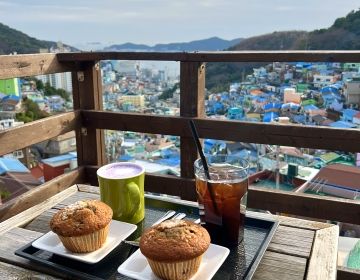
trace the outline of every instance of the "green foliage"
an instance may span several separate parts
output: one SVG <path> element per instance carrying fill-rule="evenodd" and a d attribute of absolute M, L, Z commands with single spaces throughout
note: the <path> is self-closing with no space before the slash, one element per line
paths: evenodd
<path fill-rule="evenodd" d="M 53 87 L 48 83 L 46 83 L 43 89 L 44 91 L 44 95 L 47 96 L 59 95 L 60 96 L 67 101 L 71 100 L 70 99 L 70 93 L 62 89 L 56 89 Z"/>
<path fill-rule="evenodd" d="M 31 100 L 26 98 L 22 102 L 23 112 L 17 113 L 16 116 L 16 120 L 18 121 L 22 121 L 25 123 L 44 118 L 49 116 L 49 114 L 43 111 L 41 111 L 37 104 Z"/>
<path fill-rule="evenodd" d="M 2 187 L 0 189 L 0 196 L 2 200 L 4 200 L 8 198 L 11 194 L 8 190 Z"/>
<path fill-rule="evenodd" d="M 173 97 L 173 95 L 179 87 L 179 83 L 176 83 L 173 87 L 168 89 L 164 90 L 160 96 L 159 97 L 160 100 L 165 100 Z"/>
<path fill-rule="evenodd" d="M 37 90 L 41 91 L 44 90 L 44 85 L 42 81 L 38 79 L 35 79 L 36 83 L 36 86 Z"/>
<path fill-rule="evenodd" d="M 330 28 L 325 28 L 312 31 L 314 32 L 296 31 L 274 32 L 272 33 L 248 38 L 243 40 L 238 44 L 228 49 L 233 51 L 250 50 L 360 50 L 360 10 L 355 11 L 351 11 L 346 17 L 338 18 Z M 239 63 L 232 63 L 236 66 L 229 66 L 231 63 L 208 63 L 206 71 L 206 86 L 208 90 L 213 91 L 218 89 L 220 84 L 227 85 L 232 82 L 237 82 L 241 81 L 242 73 L 249 73 L 252 68 L 259 67 L 261 64 Z"/>
<path fill-rule="evenodd" d="M 23 33 L 0 23 L 0 54 L 8 54 L 13 52 L 22 53 L 20 54 L 29 53 L 38 53 L 40 48 L 49 48 L 56 43 L 53 42 L 38 40 L 27 35 Z"/>

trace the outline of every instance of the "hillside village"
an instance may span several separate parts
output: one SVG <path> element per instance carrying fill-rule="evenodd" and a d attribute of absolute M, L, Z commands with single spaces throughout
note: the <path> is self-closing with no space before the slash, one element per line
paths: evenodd
<path fill-rule="evenodd" d="M 360 128 L 360 65 L 352 63 L 274 63 L 253 69 L 252 73 L 244 77 L 244 80 L 231 84 L 227 92 L 206 92 L 205 108 L 208 117 L 229 120 L 248 121 L 315 126 L 319 125 L 345 129 Z M 288 176 L 289 172 L 296 172 L 291 176 L 310 183 L 311 187 L 299 189 L 306 191 L 314 191 L 319 194 L 329 194 L 358 199 L 358 186 L 344 186 L 349 189 L 341 193 L 324 191 L 324 182 L 317 182 L 316 177 L 320 170 L 331 164 L 338 164 L 340 172 L 349 172 L 360 181 L 360 169 L 354 167 L 360 167 L 360 155 L 338 152 L 245 143 L 234 143 L 213 139 L 206 139 L 204 143 L 204 151 L 210 154 L 223 153 L 236 154 L 249 160 L 254 174 L 267 170 Z M 101 66 L 103 81 L 104 110 L 163 115 L 179 115 L 180 101 L 179 77 L 176 73 L 172 75 L 164 69 L 158 69 L 154 66 L 149 67 L 137 61 L 102 61 Z M 108 161 L 138 161 L 145 165 L 149 172 L 180 175 L 179 137 L 164 135 L 150 135 L 131 132 L 105 131 L 106 149 Z M 35 178 L 40 182 L 49 180 L 76 166 L 76 144 L 74 132 L 45 143 L 41 143 L 6 156 L 6 166 L 11 165 L 10 158 L 21 161 L 24 165 L 12 171 L 26 170 L 35 174 Z M 36 103 L 40 110 L 52 114 L 71 110 L 72 104 L 59 96 L 44 96 L 43 91 L 36 89 L 36 82 L 20 79 L 0 81 L 1 103 L 0 119 L 1 129 L 7 129 L 22 123 L 16 118 L 23 109 L 24 100 L 29 99 Z M 38 78 L 59 88 L 69 90 L 72 84 L 67 72 Z M 253 182 L 261 185 L 295 191 L 300 185 L 294 183 L 292 178 L 284 176 L 283 183 L 265 183 L 263 174 Z M 276 182 L 275 174 L 269 173 L 268 177 L 270 181 Z M 7 175 L 12 169 L 4 166 Z M 331 178 L 325 180 L 330 184 Z"/>

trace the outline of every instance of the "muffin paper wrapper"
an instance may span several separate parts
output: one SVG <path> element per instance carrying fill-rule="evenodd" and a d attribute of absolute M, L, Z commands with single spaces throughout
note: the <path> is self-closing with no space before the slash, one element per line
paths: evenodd
<path fill-rule="evenodd" d="M 58 235 L 65 248 L 73 252 L 80 253 L 92 252 L 98 249 L 105 243 L 108 233 L 109 229 L 109 225 L 106 226 L 106 227 L 90 234 L 84 235 L 83 236 L 65 237 Z"/>
<path fill-rule="evenodd" d="M 163 279 L 179 280 L 183 280 L 191 278 L 197 271 L 200 265 L 202 258 L 202 254 L 201 256 L 187 261 L 175 262 L 170 262 L 170 263 L 154 261 L 150 259 L 147 259 L 150 266 L 154 274 Z"/>

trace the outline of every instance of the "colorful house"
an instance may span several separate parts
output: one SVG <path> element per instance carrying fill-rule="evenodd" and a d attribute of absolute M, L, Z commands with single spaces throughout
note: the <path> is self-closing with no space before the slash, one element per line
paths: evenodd
<path fill-rule="evenodd" d="M 76 168 L 77 164 L 77 155 L 74 151 L 70 153 L 53 157 L 46 159 L 42 160 L 43 164 L 44 178 L 45 182 L 46 182 L 56 177 L 65 173 L 66 169 L 71 169 Z"/>
<path fill-rule="evenodd" d="M 14 95 L 19 96 L 21 95 L 20 88 L 20 83 L 18 78 L 12 78 L 14 79 L 10 79 L 0 80 L 0 92 L 5 94 L 8 95 Z"/>
<path fill-rule="evenodd" d="M 0 157 L 0 197 L 1 197 L 0 201 L 4 202 L 12 199 L 41 184 L 41 182 L 33 177 L 29 169 L 24 165 L 16 158 L 8 158 Z"/>

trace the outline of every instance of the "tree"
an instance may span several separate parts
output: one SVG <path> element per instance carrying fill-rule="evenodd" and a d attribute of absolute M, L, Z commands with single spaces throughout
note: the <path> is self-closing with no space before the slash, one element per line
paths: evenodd
<path fill-rule="evenodd" d="M 23 112 L 19 113 L 16 114 L 16 118 L 18 121 L 22 121 L 25 123 L 44 118 L 49 116 L 49 114 L 41 110 L 37 104 L 31 100 L 27 98 L 26 98 L 22 100 L 22 102 Z"/>
<path fill-rule="evenodd" d="M 165 100 L 173 97 L 174 92 L 179 88 L 179 83 L 177 83 L 171 88 L 167 89 L 162 92 L 162 93 L 159 97 L 159 99 L 161 99 Z"/>
<path fill-rule="evenodd" d="M 41 91 L 44 90 L 44 85 L 42 81 L 38 79 L 35 79 L 36 85 L 37 90 Z"/>
<path fill-rule="evenodd" d="M 67 101 L 71 100 L 70 99 L 70 93 L 69 93 L 63 89 L 56 89 L 50 85 L 51 84 L 47 82 L 44 87 L 44 95 L 47 96 L 59 95 L 60 96 Z"/>

